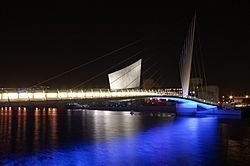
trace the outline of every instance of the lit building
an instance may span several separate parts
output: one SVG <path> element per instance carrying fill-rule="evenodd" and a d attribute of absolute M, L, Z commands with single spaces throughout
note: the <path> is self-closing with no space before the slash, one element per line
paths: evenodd
<path fill-rule="evenodd" d="M 235 108 L 239 107 L 243 107 L 250 106 L 250 99 L 248 95 L 236 96 L 231 95 L 229 96 L 222 96 L 221 101 L 222 106 L 227 107 Z"/>

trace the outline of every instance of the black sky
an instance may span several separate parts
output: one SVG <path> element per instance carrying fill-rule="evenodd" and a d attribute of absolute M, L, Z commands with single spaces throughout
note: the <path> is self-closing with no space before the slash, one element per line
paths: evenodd
<path fill-rule="evenodd" d="M 201 41 L 201 47 L 204 58 L 205 70 L 208 84 L 219 85 L 222 94 L 228 93 L 249 92 L 250 88 L 250 54 L 249 50 L 250 46 L 250 11 L 247 6 L 243 7 L 233 2 L 225 7 L 217 7 L 213 6 L 205 7 L 155 7 L 157 6 L 141 8 L 137 6 L 128 6 L 121 8 L 103 7 L 99 4 L 100 7 L 96 8 L 80 7 L 76 4 L 72 4 L 68 7 L 57 2 L 47 6 L 28 7 L 24 4 L 11 6 L 2 7 L 0 19 L 0 54 L 1 58 L 0 63 L 1 68 L 0 73 L 1 78 L 0 83 L 0 87 L 27 87 L 37 83 L 62 72 L 96 58 L 136 40 L 143 39 L 140 43 L 104 58 L 101 60 L 45 84 L 55 88 L 71 88 L 75 85 L 105 70 L 118 62 L 127 58 L 139 51 L 145 49 L 140 55 L 109 71 L 111 72 L 123 67 L 139 58 L 148 59 L 143 65 L 143 70 L 146 70 L 151 64 L 157 64 L 142 76 L 144 80 L 149 77 L 156 71 L 155 79 L 160 77 L 159 82 L 163 87 L 173 87 L 180 86 L 178 66 L 178 61 L 182 45 L 190 22 L 196 9 L 197 15 L 197 19 L 198 35 Z M 83 88 L 90 87 L 105 87 L 109 84 L 105 74 L 83 85 Z"/>

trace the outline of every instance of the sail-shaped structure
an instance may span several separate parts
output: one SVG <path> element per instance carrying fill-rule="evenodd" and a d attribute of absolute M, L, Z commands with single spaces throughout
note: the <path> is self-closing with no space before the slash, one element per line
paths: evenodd
<path fill-rule="evenodd" d="M 134 63 L 122 69 L 112 73 L 108 74 L 110 89 L 113 90 L 123 89 L 136 88 L 140 87 L 141 68 L 141 66 L 142 58 Z"/>
<path fill-rule="evenodd" d="M 182 87 L 182 91 L 183 97 L 188 97 L 189 89 L 190 76 L 191 72 L 192 59 L 194 40 L 195 30 L 196 14 L 193 19 L 189 28 L 188 33 L 184 42 L 184 46 L 183 46 L 181 54 L 179 67 L 180 69 L 180 75 Z"/>

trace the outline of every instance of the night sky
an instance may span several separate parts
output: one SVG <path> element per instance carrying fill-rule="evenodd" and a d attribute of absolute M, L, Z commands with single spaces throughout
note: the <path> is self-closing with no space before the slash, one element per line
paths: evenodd
<path fill-rule="evenodd" d="M 113 66 L 117 63 L 143 50 L 143 52 L 122 64 L 111 69 L 102 75 L 84 84 L 81 88 L 102 88 L 108 86 L 107 74 L 126 66 L 140 58 L 144 61 L 142 71 L 147 71 L 142 75 L 142 79 L 152 78 L 157 80 L 162 87 L 179 87 L 180 83 L 178 67 L 178 61 L 187 30 L 196 9 L 197 16 L 197 29 L 204 61 L 206 77 L 208 85 L 218 85 L 222 94 L 237 93 L 241 92 L 243 94 L 250 92 L 250 50 L 250 11 L 248 7 L 243 8 L 233 3 L 224 8 L 220 7 L 185 7 L 174 8 L 168 7 L 151 7 L 140 8 L 139 5 L 120 8 L 108 8 L 102 7 L 90 8 L 71 5 L 67 7 L 57 3 L 47 6 L 25 7 L 26 4 L 2 7 L 0 19 L 0 67 L 0 87 L 6 88 L 29 87 L 53 76 L 94 59 L 137 40 L 141 40 L 137 44 L 122 50 L 93 63 L 44 84 L 54 88 L 71 88 L 80 83 Z"/>

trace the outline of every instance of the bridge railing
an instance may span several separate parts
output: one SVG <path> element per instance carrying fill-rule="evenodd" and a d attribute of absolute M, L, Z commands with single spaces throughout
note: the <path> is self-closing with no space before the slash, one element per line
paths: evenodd
<path fill-rule="evenodd" d="M 31 101 L 50 100 L 54 100 L 73 99 L 79 99 L 100 98 L 104 98 L 123 97 L 144 96 L 161 95 L 160 91 L 154 90 L 144 90 L 140 89 L 124 90 L 114 91 L 99 89 L 101 90 L 90 89 L 88 90 L 79 90 L 75 91 L 69 90 L 57 90 L 41 91 L 19 92 L 21 93 L 15 92 L 4 92 L 0 93 L 0 102 L 17 101 Z"/>
<path fill-rule="evenodd" d="M 81 89 L 79 90 L 74 90 L 76 91 L 70 90 L 38 90 L 22 92 L 13 92 L 15 91 L 1 92 L 0 95 L 0 102 L 14 102 L 37 101 L 56 100 L 60 100 L 81 99 L 90 99 L 111 98 L 133 97 L 148 96 L 171 96 L 182 97 L 182 94 L 172 89 L 151 89 L 147 90 L 143 89 L 133 89 L 121 90 L 111 91 L 108 89 Z M 214 104 L 213 102 L 208 101 L 201 99 L 193 97 L 189 97 L 187 98 L 207 103 Z"/>

